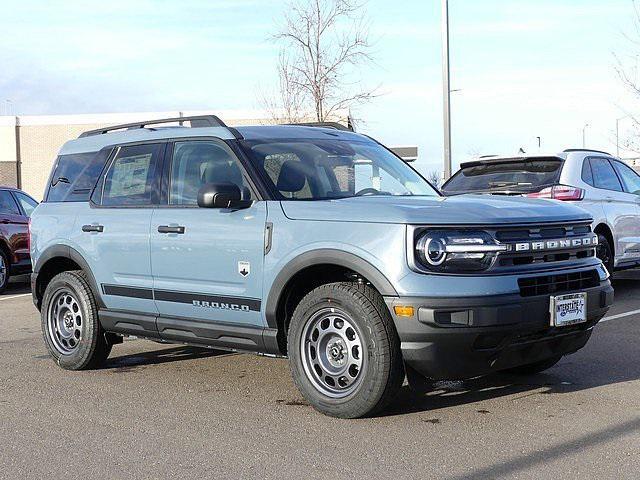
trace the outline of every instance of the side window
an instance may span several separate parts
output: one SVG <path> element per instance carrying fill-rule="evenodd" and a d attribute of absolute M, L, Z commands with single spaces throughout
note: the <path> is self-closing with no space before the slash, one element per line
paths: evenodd
<path fill-rule="evenodd" d="M 22 193 L 18 192 L 14 192 L 15 197 L 25 213 L 30 218 L 33 211 L 34 211 L 38 204 L 35 200 L 28 196 Z"/>
<path fill-rule="evenodd" d="M 213 141 L 195 141 L 179 142 L 175 144 L 171 165 L 169 199 L 169 205 L 185 205 L 192 206 L 197 205 L 197 198 L 200 188 L 207 183 L 233 183 L 239 186 L 243 192 L 243 199 L 247 200 L 251 199 L 251 193 L 236 156 L 224 142 L 211 140 Z"/>
<path fill-rule="evenodd" d="M 0 190 L 0 214 L 20 215 L 20 212 L 16 203 L 10 191 L 4 190 Z"/>
<path fill-rule="evenodd" d="M 638 195 L 640 195 L 640 176 L 632 169 L 628 166 L 618 161 L 614 161 L 613 163 L 616 170 L 622 179 L 626 192 Z"/>
<path fill-rule="evenodd" d="M 611 164 L 607 159 L 601 158 L 590 158 L 591 163 L 594 185 L 597 188 L 615 191 L 623 191 L 622 186 Z"/>
<path fill-rule="evenodd" d="M 158 183 L 156 179 L 156 174 L 164 144 L 148 144 L 142 145 L 120 147 L 104 178 L 101 203 L 105 206 L 142 206 L 151 205 L 157 202 Z"/>
<path fill-rule="evenodd" d="M 585 159 L 583 163 L 582 172 L 582 180 L 589 185 L 594 186 L 594 182 L 593 177 L 591 166 L 591 160 L 589 159 Z"/>
<path fill-rule="evenodd" d="M 106 155 L 102 155 L 97 152 L 85 153 L 63 155 L 59 156 L 55 170 L 52 175 L 51 180 L 46 197 L 46 202 L 64 202 L 87 201 L 103 169 L 106 162 Z"/>

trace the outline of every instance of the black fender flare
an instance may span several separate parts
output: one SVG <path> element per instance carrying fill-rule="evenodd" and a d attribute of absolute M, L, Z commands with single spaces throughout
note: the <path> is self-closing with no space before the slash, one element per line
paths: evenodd
<path fill-rule="evenodd" d="M 87 276 L 87 279 L 93 292 L 97 304 L 99 308 L 105 308 L 104 303 L 94 276 L 88 263 L 82 255 L 78 251 L 71 247 L 66 245 L 54 245 L 44 250 L 40 255 L 33 269 L 32 280 L 32 294 L 34 298 L 34 302 L 37 306 L 42 299 L 38 297 L 37 284 L 37 280 L 39 273 L 46 264 L 50 261 L 57 258 L 63 258 L 71 260 L 79 266 Z"/>
<path fill-rule="evenodd" d="M 277 328 L 277 307 L 284 290 L 290 279 L 305 268 L 316 265 L 331 264 L 342 266 L 354 271 L 365 278 L 384 296 L 398 296 L 397 292 L 391 283 L 381 271 L 367 261 L 351 253 L 335 249 L 319 249 L 306 252 L 294 258 L 285 265 L 278 274 L 272 284 L 266 301 L 265 316 L 269 328 Z"/>

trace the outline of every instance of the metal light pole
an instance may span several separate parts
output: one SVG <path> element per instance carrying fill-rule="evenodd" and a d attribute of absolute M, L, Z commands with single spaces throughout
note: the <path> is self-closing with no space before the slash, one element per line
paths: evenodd
<path fill-rule="evenodd" d="M 590 126 L 587 122 L 587 124 L 585 124 L 582 130 L 583 142 L 583 148 L 586 148 L 586 129 Z"/>
<path fill-rule="evenodd" d="M 443 94 L 444 146 L 444 178 L 445 180 L 451 177 L 452 171 L 451 144 L 451 112 L 450 97 L 451 91 L 450 84 L 449 25 L 448 0 L 442 0 L 442 33 L 443 87 Z"/>

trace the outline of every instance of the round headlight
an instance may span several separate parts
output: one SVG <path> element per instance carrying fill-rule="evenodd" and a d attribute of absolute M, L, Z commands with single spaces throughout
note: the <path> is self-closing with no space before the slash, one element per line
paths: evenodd
<path fill-rule="evenodd" d="M 486 231 L 426 230 L 419 235 L 416 241 L 415 248 L 416 260 L 424 268 L 432 272 L 469 273 L 487 270 L 491 267 L 499 252 L 506 251 L 507 246 L 500 244 Z"/>
<path fill-rule="evenodd" d="M 419 238 L 416 247 L 420 259 L 424 264 L 436 267 L 441 265 L 447 260 L 446 240 L 443 236 L 438 234 L 438 232 L 433 232 L 433 233 L 425 235 Z"/>
<path fill-rule="evenodd" d="M 424 247 L 425 258 L 429 264 L 436 266 L 441 265 L 446 259 L 447 254 L 445 249 L 446 247 L 444 242 L 441 238 L 437 238 L 427 237 Z"/>

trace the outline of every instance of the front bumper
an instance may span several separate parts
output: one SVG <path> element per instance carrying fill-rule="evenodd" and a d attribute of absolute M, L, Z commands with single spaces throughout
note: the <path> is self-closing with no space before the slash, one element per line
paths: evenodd
<path fill-rule="evenodd" d="M 594 325 L 605 315 L 613 301 L 613 289 L 607 279 L 595 287 L 581 290 L 587 292 L 587 322 L 579 325 L 558 328 L 550 326 L 550 295 L 523 297 L 517 294 L 477 297 L 443 298 L 417 297 L 386 297 L 385 300 L 393 317 L 401 342 L 401 349 L 405 363 L 426 377 L 437 380 L 444 379 L 464 379 L 572 353 L 583 347 L 589 339 Z M 402 317 L 395 315 L 393 306 L 403 306 L 412 305 L 415 312 L 413 317 Z"/>

